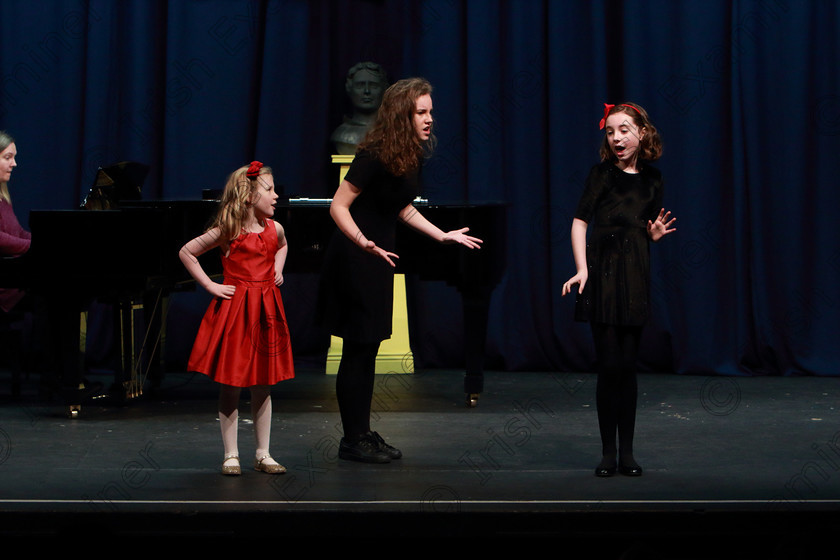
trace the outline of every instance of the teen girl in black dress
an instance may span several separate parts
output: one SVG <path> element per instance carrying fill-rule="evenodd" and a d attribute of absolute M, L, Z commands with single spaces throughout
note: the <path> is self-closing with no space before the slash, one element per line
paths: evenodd
<path fill-rule="evenodd" d="M 398 255 L 394 254 L 396 226 L 400 222 L 442 243 L 458 243 L 470 248 L 479 248 L 481 241 L 466 234 L 467 228 L 444 232 L 425 219 L 411 203 L 420 193 L 422 163 L 433 147 L 431 85 L 421 77 L 398 81 L 386 90 L 376 120 L 359 146 L 353 162 L 333 198 L 330 211 L 338 228 L 330 242 L 322 274 L 318 309 L 319 323 L 332 334 L 343 339 L 342 354 L 337 376 L 336 389 L 344 435 L 340 444 L 339 458 L 384 464 L 403 455 L 388 443 L 369 427 L 376 358 L 381 341 L 391 336 L 393 299 L 393 272 Z"/>

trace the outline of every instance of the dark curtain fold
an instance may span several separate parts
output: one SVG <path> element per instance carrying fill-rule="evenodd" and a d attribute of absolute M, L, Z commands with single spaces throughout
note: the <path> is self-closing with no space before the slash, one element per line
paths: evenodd
<path fill-rule="evenodd" d="M 358 61 L 380 62 L 393 79 L 422 74 L 433 83 L 438 149 L 425 170 L 426 197 L 435 202 L 508 202 L 507 271 L 492 297 L 487 367 L 509 370 L 590 370 L 593 358 L 588 327 L 572 321 L 573 300 L 560 297 L 560 285 L 574 272 L 568 231 L 586 173 L 597 160 L 602 104 L 633 100 L 646 107 L 663 136 L 666 152 L 658 164 L 666 179 L 666 205 L 678 218 L 678 233 L 653 247 L 653 317 L 645 332 L 641 360 L 649 371 L 735 375 L 838 375 L 840 368 L 837 334 L 840 231 L 833 215 L 840 201 L 835 176 L 835 141 L 840 136 L 839 5 L 832 1 L 682 1 L 550 0 L 304 1 L 3 0 L 0 11 L 0 127 L 16 136 L 20 160 L 10 185 L 17 213 L 25 226 L 29 209 L 76 208 L 88 190 L 98 166 L 124 160 L 142 161 L 152 168 L 144 190 L 146 198 L 200 198 L 202 189 L 221 187 L 228 172 L 255 158 L 270 164 L 287 195 L 331 197 L 339 172 L 330 162 L 329 135 L 349 109 L 344 93 L 345 73 Z M 417 367 L 457 367 L 463 364 L 460 306 L 454 287 L 410 280 L 411 324 Z M 322 353 L 326 341 L 311 325 L 314 277 L 289 278 L 284 292 L 299 356 Z M 195 292 L 174 297 L 169 350 L 176 364 L 187 351 L 207 297 Z"/>

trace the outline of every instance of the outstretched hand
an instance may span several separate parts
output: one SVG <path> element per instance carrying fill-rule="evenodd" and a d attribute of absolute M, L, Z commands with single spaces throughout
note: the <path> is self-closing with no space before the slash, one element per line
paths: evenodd
<path fill-rule="evenodd" d="M 379 247 L 372 241 L 368 240 L 363 248 L 366 251 L 383 259 L 388 262 L 391 267 L 395 267 L 394 259 L 398 259 L 400 257 L 398 255 L 392 252 L 387 251 Z"/>
<path fill-rule="evenodd" d="M 481 248 L 480 245 L 484 242 L 480 239 L 465 234 L 470 230 L 466 227 L 461 229 L 448 232 L 446 232 L 441 240 L 442 243 L 448 243 L 446 244 L 457 243 L 472 249 Z"/>
<path fill-rule="evenodd" d="M 666 235 L 675 231 L 675 228 L 672 227 L 677 218 L 670 218 L 671 214 L 670 211 L 666 212 L 663 207 L 657 217 L 654 221 L 648 221 L 647 228 L 648 233 L 652 241 L 656 242 Z"/>

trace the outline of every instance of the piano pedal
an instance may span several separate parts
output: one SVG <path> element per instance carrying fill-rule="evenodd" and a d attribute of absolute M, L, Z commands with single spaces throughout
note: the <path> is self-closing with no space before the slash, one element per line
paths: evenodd
<path fill-rule="evenodd" d="M 479 393 L 469 393 L 468 395 L 467 393 L 467 398 L 466 403 L 468 408 L 473 408 L 477 406 L 477 402 L 479 397 Z"/>

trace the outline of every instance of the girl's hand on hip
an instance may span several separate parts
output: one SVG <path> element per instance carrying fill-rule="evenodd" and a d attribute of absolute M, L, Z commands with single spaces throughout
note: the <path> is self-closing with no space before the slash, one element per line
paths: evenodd
<path fill-rule="evenodd" d="M 213 283 L 206 288 L 208 292 L 215 297 L 222 299 L 231 299 L 235 291 L 235 286 L 231 285 L 226 285 L 217 283 Z"/>

